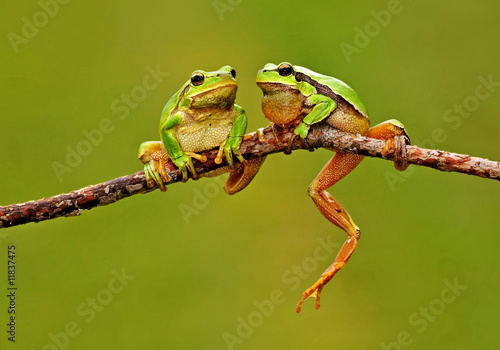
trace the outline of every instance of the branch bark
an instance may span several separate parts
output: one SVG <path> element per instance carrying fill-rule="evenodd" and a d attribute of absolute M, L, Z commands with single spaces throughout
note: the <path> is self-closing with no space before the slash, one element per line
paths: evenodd
<path fill-rule="evenodd" d="M 143 170 L 139 172 L 99 184 L 88 186 L 72 192 L 34 201 L 0 207 L 0 228 L 3 228 L 61 217 L 80 215 L 83 210 L 88 210 L 98 206 L 107 205 L 136 194 L 152 192 L 157 186 L 148 188 Z M 387 155 L 384 151 L 385 141 L 347 133 L 335 129 L 325 124 L 313 125 L 306 139 L 302 140 L 294 136 L 293 128 L 269 127 L 263 129 L 264 140 L 260 140 L 256 132 L 247 135 L 240 147 L 240 152 L 246 159 L 280 152 L 289 153 L 294 150 L 301 149 L 307 149 L 311 150 L 324 147 L 339 151 L 392 160 L 397 157 L 392 150 Z M 493 179 L 500 180 L 500 163 L 467 155 L 437 150 L 424 149 L 417 146 L 405 146 L 407 163 L 429 167 L 442 171 L 457 172 Z M 226 165 L 225 162 L 217 165 L 214 161 L 218 150 L 211 150 L 203 153 L 208 160 L 204 163 L 194 160 L 194 165 L 199 175 Z M 171 181 L 166 185 L 182 181 L 182 173 L 170 162 L 166 166 Z"/>

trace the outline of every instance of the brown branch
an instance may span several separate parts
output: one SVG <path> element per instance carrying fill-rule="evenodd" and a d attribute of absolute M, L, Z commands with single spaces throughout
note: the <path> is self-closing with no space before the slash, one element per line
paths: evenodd
<path fill-rule="evenodd" d="M 8 227 L 66 216 L 80 215 L 82 211 L 109 204 L 132 195 L 154 191 L 157 187 L 148 188 L 143 170 L 134 174 L 125 176 L 100 184 L 88 186 L 72 192 L 34 201 L 0 207 L 0 228 Z M 240 151 L 246 159 L 281 152 L 289 153 L 293 150 L 327 147 L 337 151 L 362 154 L 368 156 L 394 160 L 395 156 L 391 151 L 388 155 L 384 153 L 385 141 L 365 137 L 342 132 L 332 128 L 325 124 L 313 126 L 305 140 L 301 140 L 293 135 L 293 129 L 283 129 L 277 126 L 273 128 L 269 127 L 263 130 L 265 141 L 259 140 L 257 133 L 249 134 L 241 144 Z M 425 166 L 444 171 L 462 172 L 466 174 L 500 180 L 500 163 L 476 157 L 436 150 L 423 149 L 416 146 L 405 146 L 408 164 Z M 214 163 L 217 150 L 205 151 L 208 160 L 204 163 L 195 160 L 194 164 L 197 172 L 201 174 L 225 165 Z M 167 163 L 166 167 L 171 180 L 168 184 L 179 182 L 183 179 L 180 172 L 172 163 Z"/>

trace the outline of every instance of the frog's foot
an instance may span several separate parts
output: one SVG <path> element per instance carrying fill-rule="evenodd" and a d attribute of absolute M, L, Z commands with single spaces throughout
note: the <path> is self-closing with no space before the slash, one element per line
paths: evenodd
<path fill-rule="evenodd" d="M 165 169 L 166 162 L 162 159 L 158 160 L 152 160 L 144 166 L 145 176 L 148 183 L 149 188 L 153 187 L 155 182 L 163 193 L 167 190 L 166 184 L 170 182 L 172 178 L 168 174 Z"/>
<path fill-rule="evenodd" d="M 383 151 L 383 155 L 394 154 L 394 165 L 397 170 L 404 171 L 409 166 L 408 159 L 409 154 L 406 146 L 410 145 L 410 139 L 402 123 L 394 119 L 383 122 L 369 129 L 367 136 L 378 139 L 387 140 Z"/>
<path fill-rule="evenodd" d="M 162 192 L 166 191 L 167 189 L 164 183 L 161 178 L 161 176 L 157 170 L 155 168 L 153 161 L 150 162 L 144 165 L 145 178 L 146 178 L 148 188 L 151 188 L 155 186 L 155 184 L 159 187 Z"/>
<path fill-rule="evenodd" d="M 148 142 L 145 142 L 140 145 L 138 156 L 141 161 L 145 164 L 144 167 L 145 175 L 149 189 L 157 184 L 161 191 L 166 191 L 165 183 L 170 182 L 171 178 L 167 173 L 165 167 L 166 163 L 170 158 L 162 143 L 158 141 L 152 141 Z"/>
<path fill-rule="evenodd" d="M 294 131 L 294 135 L 289 143 L 285 152 L 283 153 L 288 154 L 290 155 L 293 144 L 297 137 L 300 137 L 301 144 L 309 151 L 314 151 L 314 148 L 311 147 L 307 141 L 307 136 L 309 132 L 310 127 L 311 126 L 303 122 L 300 122 Z"/>
<path fill-rule="evenodd" d="M 357 238 L 348 238 L 341 250 L 334 263 L 324 272 L 316 283 L 315 283 L 304 292 L 301 299 L 297 305 L 296 310 L 298 314 L 301 310 L 301 307 L 303 303 L 307 298 L 311 297 L 315 297 L 315 308 L 318 309 L 320 308 L 320 300 L 321 292 L 323 288 L 332 278 L 339 270 L 343 268 L 347 259 L 341 254 L 346 246 L 346 251 L 352 254 L 357 244 Z M 347 248 L 346 245 L 350 245 Z"/>
<path fill-rule="evenodd" d="M 165 183 L 169 183 L 171 180 L 171 178 L 166 171 L 166 163 L 167 159 L 163 159 L 163 158 L 158 160 L 158 164 L 157 169 L 161 177 L 162 182 L 164 183 L 163 185 L 163 187 Z M 166 192 L 166 187 L 165 190 Z"/>
<path fill-rule="evenodd" d="M 320 309 L 320 298 L 322 289 L 333 277 L 339 270 L 343 268 L 355 249 L 359 238 L 360 238 L 361 233 L 358 227 L 352 223 L 352 219 L 348 217 L 352 224 L 349 224 L 348 238 L 344 243 L 333 264 L 325 270 L 316 283 L 315 283 L 304 292 L 301 299 L 297 305 L 296 310 L 298 314 L 301 310 L 301 306 L 306 299 L 312 296 L 315 298 L 315 308 Z M 340 207 L 345 214 L 349 216 L 337 201 L 331 197 L 336 204 Z"/>
<path fill-rule="evenodd" d="M 215 157 L 214 162 L 217 164 L 221 164 L 222 162 L 222 154 L 223 154 L 225 150 L 225 146 L 227 142 L 227 139 L 223 141 L 223 142 L 219 147 L 219 149 L 216 158 Z"/>
<path fill-rule="evenodd" d="M 265 143 L 266 139 L 264 133 L 264 128 L 259 128 L 255 131 L 257 132 L 259 142 L 263 143 L 264 141 Z M 270 123 L 269 126 L 270 126 L 274 123 Z M 246 139 L 244 136 L 244 140 Z"/>
<path fill-rule="evenodd" d="M 310 126 L 303 122 L 302 122 L 295 128 L 294 133 L 304 139 L 306 138 L 309 131 Z"/>
<path fill-rule="evenodd" d="M 191 157 L 187 154 L 183 154 L 177 158 L 172 160 L 177 167 L 182 171 L 183 179 L 182 177 L 182 182 L 186 182 L 188 179 L 188 171 L 192 174 L 192 178 L 197 181 L 198 177 L 198 176 L 193 165 Z M 194 155 L 194 153 L 190 153 L 188 154 Z M 196 156 L 200 156 L 197 153 Z M 195 156 L 192 157 L 196 158 Z"/>
<path fill-rule="evenodd" d="M 233 153 L 242 164 L 245 160 L 239 151 L 239 147 L 244 136 L 229 136 L 220 146 L 215 162 L 219 165 L 222 161 L 222 152 L 224 152 L 227 162 L 230 168 L 234 168 L 233 157 Z"/>
<path fill-rule="evenodd" d="M 409 152 L 406 146 L 410 145 L 409 138 L 405 135 L 400 135 L 393 138 L 394 139 L 387 140 L 383 151 L 383 155 L 385 156 L 391 153 L 393 154 L 394 167 L 399 171 L 404 171 L 409 165 L 408 159 L 409 157 Z"/>
<path fill-rule="evenodd" d="M 256 131 L 256 132 L 258 136 L 258 140 L 262 143 L 266 141 L 266 136 L 265 138 L 264 129 L 266 128 L 258 128 Z M 243 140 L 245 140 L 245 141 L 252 138 L 253 136 L 251 132 L 250 134 L 243 135 Z M 270 122 L 272 123 L 269 123 L 268 127 L 271 127 L 274 123 Z"/>
<path fill-rule="evenodd" d="M 224 186 L 225 192 L 230 195 L 234 194 L 240 191 L 246 187 L 250 183 L 257 173 L 260 168 L 266 157 L 265 156 L 261 157 L 254 157 L 249 159 L 244 162 L 237 163 L 233 169 L 231 170 L 228 178 Z"/>
<path fill-rule="evenodd" d="M 310 296 L 314 296 L 316 300 L 316 308 L 320 308 L 320 298 L 321 292 L 324 286 L 345 264 L 353 253 L 357 245 L 357 242 L 360 237 L 360 231 L 342 205 L 325 190 L 332 186 L 338 181 L 354 169 L 362 160 L 363 156 L 352 154 L 337 152 L 333 158 L 327 163 L 320 173 L 309 187 L 309 194 L 322 214 L 331 222 L 346 232 L 348 237 L 337 256 L 334 263 L 324 272 L 319 280 L 312 286 L 306 290 L 297 306 L 297 312 L 300 312 L 302 303 Z"/>
<path fill-rule="evenodd" d="M 205 163 L 207 161 L 207 157 L 203 155 L 201 155 L 197 153 L 191 152 L 185 152 L 186 155 L 192 158 L 194 158 L 198 160 L 203 163 Z"/>

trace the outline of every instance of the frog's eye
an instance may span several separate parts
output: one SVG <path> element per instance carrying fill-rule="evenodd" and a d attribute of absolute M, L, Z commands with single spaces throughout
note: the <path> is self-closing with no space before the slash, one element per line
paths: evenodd
<path fill-rule="evenodd" d="M 236 76 L 236 72 L 232 67 L 230 72 L 233 78 L 237 77 Z"/>
<path fill-rule="evenodd" d="M 285 77 L 290 75 L 293 73 L 293 69 L 291 65 L 287 64 L 282 64 L 278 67 L 278 71 L 279 75 Z"/>
<path fill-rule="evenodd" d="M 204 83 L 205 77 L 202 73 L 194 73 L 191 78 L 191 82 L 193 85 L 194 86 L 199 86 Z"/>

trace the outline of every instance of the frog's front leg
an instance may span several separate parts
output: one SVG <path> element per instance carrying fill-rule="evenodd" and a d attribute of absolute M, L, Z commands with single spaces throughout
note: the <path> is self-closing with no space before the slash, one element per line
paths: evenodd
<path fill-rule="evenodd" d="M 247 117 L 242 107 L 234 104 L 234 110 L 238 115 L 236 119 L 233 124 L 228 137 L 224 144 L 220 146 L 219 152 L 215 161 L 218 165 L 222 161 L 221 156 L 221 149 L 223 149 L 228 164 L 232 169 L 233 163 L 232 153 L 237 157 L 239 161 L 243 163 L 245 160 L 239 151 L 239 147 L 245 134 L 247 126 Z"/>
<path fill-rule="evenodd" d="M 314 296 L 316 301 L 316 308 L 319 309 L 320 305 L 320 297 L 322 289 L 327 282 L 344 266 L 356 248 L 358 239 L 360 238 L 360 230 L 355 224 L 350 216 L 340 203 L 325 190 L 332 186 L 350 172 L 362 161 L 364 157 L 360 155 L 337 152 L 333 158 L 328 162 L 310 186 L 308 191 L 321 213 L 331 222 L 348 233 L 348 237 L 343 245 L 334 262 L 327 270 L 325 270 L 318 281 L 304 292 L 302 297 L 297 306 L 297 312 L 300 312 L 302 303 L 310 296 Z"/>
<path fill-rule="evenodd" d="M 319 122 L 327 117 L 334 111 L 337 106 L 336 102 L 334 100 L 327 96 L 319 94 L 314 94 L 307 98 L 306 103 L 314 106 L 312 110 L 305 116 L 303 120 L 297 127 L 294 132 L 294 133 L 298 135 L 303 139 L 307 136 L 310 126 L 315 123 Z"/>
<path fill-rule="evenodd" d="M 228 165 L 231 170 L 228 178 L 224 186 L 224 190 L 231 195 L 240 191 L 246 187 L 253 179 L 259 170 L 266 157 L 256 157 L 245 160 L 239 151 L 239 147 L 245 134 L 247 126 L 247 117 L 242 107 L 236 105 L 234 106 L 235 112 L 239 114 L 232 126 L 229 136 L 224 145 L 221 145 L 219 151 L 216 162 L 220 163 L 221 159 L 218 162 L 217 160 L 221 155 L 221 149 L 223 149 Z M 236 155 L 240 162 L 234 166 L 233 163 L 232 154 Z M 260 141 L 264 137 L 262 131 L 258 132 Z"/>
<path fill-rule="evenodd" d="M 183 122 L 184 116 L 182 112 L 178 112 L 168 118 L 165 124 L 161 127 L 160 132 L 163 143 L 173 163 L 182 171 L 183 177 L 182 181 L 185 182 L 188 178 L 187 171 L 191 172 L 194 179 L 198 178 L 194 167 L 191 158 L 192 157 L 199 159 L 197 154 L 191 153 L 185 154 L 177 141 L 176 134 L 176 127 Z"/>
<path fill-rule="evenodd" d="M 197 179 L 197 175 L 190 156 L 184 153 L 176 139 L 172 130 L 166 130 L 162 132 L 162 139 L 165 146 L 171 158 L 173 163 L 182 171 L 183 177 L 182 181 L 186 182 L 188 178 L 187 171 L 191 172 L 194 179 Z"/>
<path fill-rule="evenodd" d="M 406 158 L 406 145 L 410 145 L 410 139 L 402 123 L 395 119 L 392 119 L 381 123 L 369 129 L 367 136 L 373 138 L 384 140 L 386 140 L 386 144 L 384 150 L 384 155 L 386 155 L 392 151 L 394 154 L 394 167 L 400 171 L 404 171 L 408 166 Z"/>

